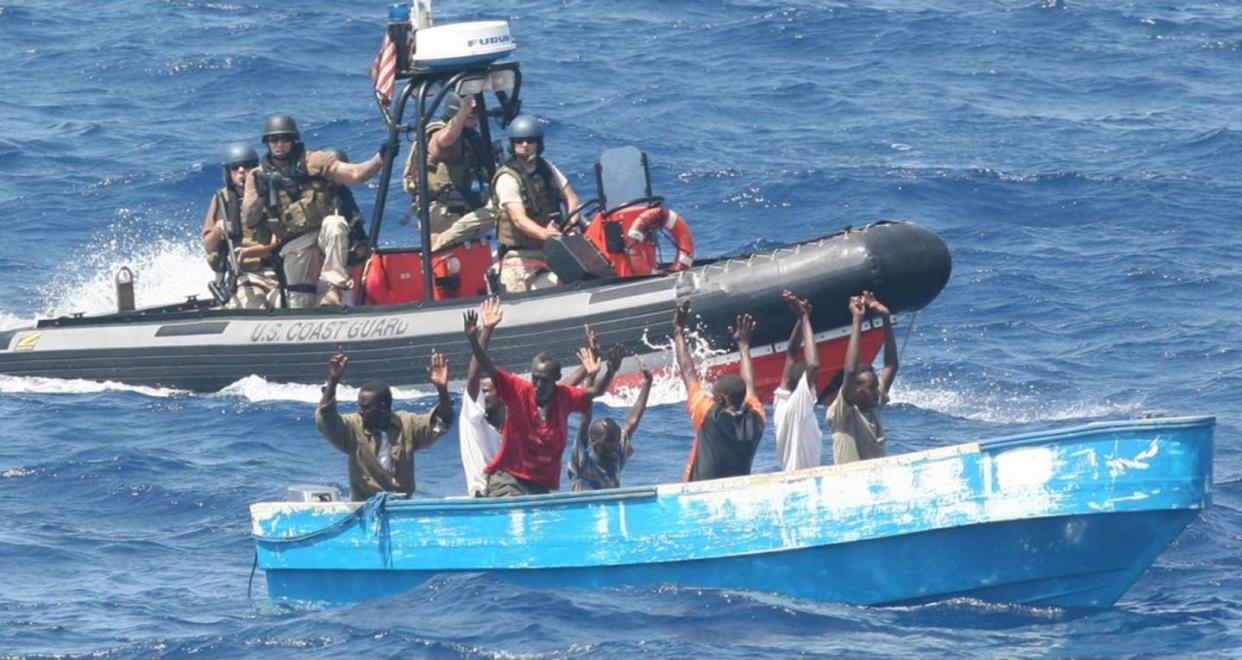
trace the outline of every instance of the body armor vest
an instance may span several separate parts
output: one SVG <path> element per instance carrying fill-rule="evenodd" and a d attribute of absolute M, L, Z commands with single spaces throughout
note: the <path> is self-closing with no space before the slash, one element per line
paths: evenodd
<path fill-rule="evenodd" d="M 272 217 L 273 209 L 265 208 L 265 216 L 272 230 L 283 240 L 288 240 L 320 228 L 324 219 L 335 211 L 333 197 L 330 193 L 330 182 L 320 176 L 311 176 L 307 170 L 305 152 L 298 154 L 291 164 L 277 165 L 269 154 L 263 158 L 261 166 L 264 173 L 280 173 L 291 185 L 278 187 L 279 206 L 276 217 Z"/>
<path fill-rule="evenodd" d="M 246 227 L 240 218 L 240 197 L 226 185 L 217 191 L 216 220 L 230 235 L 234 248 L 243 248 L 258 245 L 268 245 L 271 241 L 272 231 L 262 222 L 254 227 Z M 239 265 L 243 271 L 257 271 L 269 266 L 269 258 L 250 257 L 239 261 Z M 230 194 L 238 200 L 234 206 L 229 204 Z M 224 269 L 224 260 L 220 259 L 219 271 Z M 234 233 L 240 228 L 240 235 Z"/>
<path fill-rule="evenodd" d="M 428 172 L 429 201 L 441 203 L 452 212 L 464 214 L 484 204 L 475 191 L 475 185 L 482 182 L 486 176 L 482 167 L 487 153 L 483 148 L 478 133 L 470 129 L 463 129 L 456 143 L 446 149 L 441 150 L 436 160 L 427 162 Z M 418 185 L 417 163 L 421 153 L 415 143 L 407 160 L 403 177 L 404 189 L 417 200 L 418 196 Z M 435 135 L 446 127 L 446 122 L 437 121 L 426 125 L 426 140 L 429 145 Z"/>
<path fill-rule="evenodd" d="M 542 227 L 546 227 L 555 215 L 559 213 L 563 195 L 555 180 L 551 168 L 542 158 L 537 158 L 534 172 L 526 173 L 515 160 L 510 160 L 497 172 L 492 182 L 492 197 L 497 216 L 497 240 L 502 247 L 513 249 L 542 249 L 542 241 L 528 236 L 518 230 L 496 196 L 496 183 L 500 176 L 508 173 L 518 181 L 523 205 L 528 217 Z"/>

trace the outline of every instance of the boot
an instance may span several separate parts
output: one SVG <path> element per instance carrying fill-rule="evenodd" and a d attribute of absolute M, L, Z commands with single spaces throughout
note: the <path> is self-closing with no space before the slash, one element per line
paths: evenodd
<path fill-rule="evenodd" d="M 345 289 L 331 284 L 319 302 L 319 307 L 341 307 L 345 306 Z"/>

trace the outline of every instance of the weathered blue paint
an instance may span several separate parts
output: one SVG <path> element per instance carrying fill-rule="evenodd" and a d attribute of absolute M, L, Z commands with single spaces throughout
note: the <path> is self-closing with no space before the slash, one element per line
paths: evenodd
<path fill-rule="evenodd" d="M 271 598 L 346 602 L 407 590 L 439 572 L 488 571 L 518 582 L 537 585 L 636 586 L 665 583 L 782 593 L 811 599 L 862 604 L 906 603 L 965 596 L 997 601 L 1066 606 L 1110 606 L 1195 516 L 1210 503 L 1214 418 L 1202 417 L 1095 423 L 1054 432 L 1021 435 L 838 466 L 695 483 L 506 499 L 378 500 L 360 504 L 256 503 L 251 509 L 259 566 L 265 570 Z"/>

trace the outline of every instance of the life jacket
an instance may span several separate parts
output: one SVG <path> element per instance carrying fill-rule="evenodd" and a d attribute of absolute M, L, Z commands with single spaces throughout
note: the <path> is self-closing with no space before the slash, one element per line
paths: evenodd
<path fill-rule="evenodd" d="M 542 241 L 525 235 L 515 226 L 496 195 L 496 183 L 502 175 L 508 174 L 518 180 L 522 200 L 527 216 L 541 227 L 546 227 L 560 211 L 561 204 L 564 200 L 563 193 L 557 185 L 550 165 L 543 158 L 537 158 L 534 171 L 526 173 L 516 160 L 512 159 L 499 169 L 492 180 L 492 203 L 496 210 L 497 242 L 504 249 L 542 249 Z"/>
<path fill-rule="evenodd" d="M 475 189 L 487 177 L 482 166 L 487 155 L 477 131 L 463 128 L 456 143 L 447 149 L 441 150 L 437 160 L 428 162 L 428 173 L 429 201 L 441 203 L 452 212 L 463 214 L 482 206 L 484 202 Z M 419 186 L 417 165 L 421 156 L 417 141 L 414 141 L 406 162 L 403 175 L 403 186 L 417 205 L 419 198 Z M 434 121 L 426 126 L 426 138 L 428 145 L 438 132 L 448 125 L 443 121 Z"/>
<path fill-rule="evenodd" d="M 333 214 L 335 207 L 330 181 L 322 177 L 309 175 L 305 152 L 300 146 L 291 163 L 283 165 L 276 164 L 269 153 L 261 159 L 261 167 L 264 173 L 277 172 L 293 182 L 293 188 L 280 188 L 278 192 L 279 208 L 277 217 L 270 216 L 271 210 L 265 207 L 265 214 L 273 232 L 286 241 L 319 229 L 324 219 Z"/>
<path fill-rule="evenodd" d="M 263 222 L 253 227 L 248 227 L 240 220 L 241 195 L 229 185 L 216 190 L 216 222 L 225 228 L 235 249 L 270 243 L 272 234 L 269 228 Z M 258 271 L 270 266 L 269 258 L 248 257 L 240 261 L 239 265 L 243 271 Z M 221 273 L 226 269 L 227 260 L 223 251 L 228 249 L 226 242 L 222 242 L 217 252 L 209 257 L 209 262 L 214 270 Z"/>
<path fill-rule="evenodd" d="M 618 275 L 623 277 L 652 274 L 659 266 L 656 253 L 657 233 L 662 230 L 668 233 L 676 245 L 677 254 L 668 271 L 675 272 L 689 268 L 694 262 L 694 240 L 689 226 L 684 217 L 674 211 L 661 207 L 645 208 L 640 205 L 615 211 L 605 218 L 601 213 L 596 215 L 585 231 L 585 235 L 612 264 Z"/>

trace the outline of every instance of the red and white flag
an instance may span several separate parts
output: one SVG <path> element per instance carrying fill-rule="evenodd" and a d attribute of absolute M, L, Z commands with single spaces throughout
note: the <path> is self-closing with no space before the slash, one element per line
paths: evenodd
<path fill-rule="evenodd" d="M 390 103 L 395 82 L 397 63 L 397 54 L 396 45 L 390 36 L 386 31 L 380 49 L 371 66 L 370 74 L 376 91 L 385 107 Z"/>

